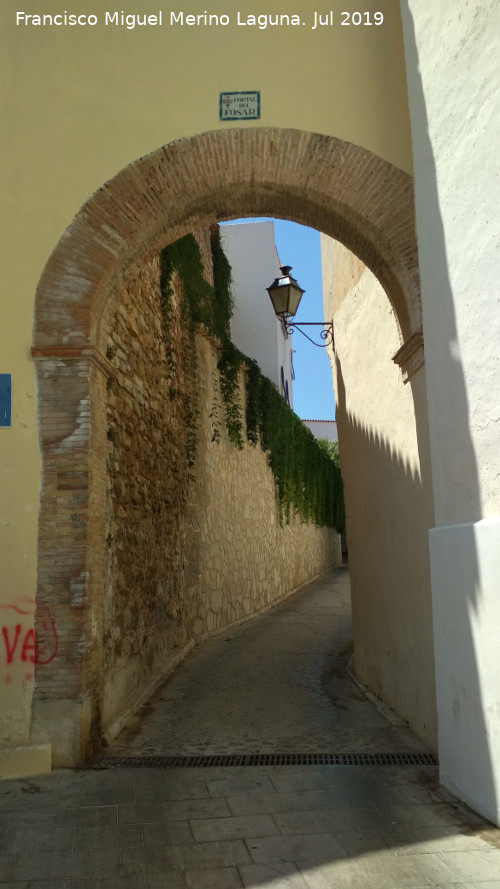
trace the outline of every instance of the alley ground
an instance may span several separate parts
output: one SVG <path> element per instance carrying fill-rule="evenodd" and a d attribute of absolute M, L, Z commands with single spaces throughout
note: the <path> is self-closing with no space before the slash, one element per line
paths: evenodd
<path fill-rule="evenodd" d="M 352 640 L 348 570 L 344 567 L 319 580 L 273 609 L 210 640 L 193 652 L 190 656 L 139 712 L 108 752 L 112 754 L 128 753 L 159 754 L 287 753 L 426 750 L 424 746 L 401 724 L 384 718 L 346 674 Z"/>
<path fill-rule="evenodd" d="M 417 889 L 432 886 L 450 889 L 500 889 L 500 832 L 461 805 L 439 786 L 437 766 L 428 763 L 425 748 L 394 716 L 377 708 L 345 673 L 350 651 L 348 573 L 342 568 L 321 579 L 266 614 L 208 641 L 191 654 L 115 741 L 82 770 L 59 770 L 48 776 L 0 782 L 0 889 L 207 889 Z M 373 764 L 324 765 L 322 754 L 373 754 L 404 754 L 406 765 L 387 765 L 383 755 Z M 248 757 L 262 753 L 261 765 L 230 765 L 236 756 Z M 310 765 L 277 764 L 296 754 L 310 754 Z M 182 757 L 182 767 L 165 767 L 172 756 Z"/>

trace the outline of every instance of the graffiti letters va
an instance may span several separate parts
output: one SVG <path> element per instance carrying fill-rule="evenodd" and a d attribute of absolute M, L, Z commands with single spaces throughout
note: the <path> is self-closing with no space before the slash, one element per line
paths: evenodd
<path fill-rule="evenodd" d="M 1 626 L 0 630 L 3 643 L 3 650 L 0 642 L 0 663 L 7 665 L 24 664 L 28 667 L 33 664 L 48 664 L 54 659 L 57 653 L 58 643 L 54 621 L 48 609 L 42 605 L 38 610 L 37 633 L 36 637 L 32 624 L 35 607 L 35 601 L 26 597 L 15 604 L 0 605 L 2 611 L 0 619 Z"/>

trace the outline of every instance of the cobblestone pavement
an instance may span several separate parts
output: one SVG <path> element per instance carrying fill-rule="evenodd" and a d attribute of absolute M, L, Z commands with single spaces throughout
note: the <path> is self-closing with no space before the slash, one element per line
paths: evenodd
<path fill-rule="evenodd" d="M 347 569 L 341 568 L 328 574 L 266 613 L 206 642 L 193 652 L 129 723 L 107 752 L 111 754 L 168 754 L 287 753 L 425 750 L 424 745 L 400 722 L 390 721 L 376 709 L 345 672 L 350 653 L 351 631 L 349 580 Z"/>
<path fill-rule="evenodd" d="M 0 781 L 0 889 L 301 889 L 500 889 L 500 833 L 440 788 L 437 766 L 227 766 L 188 768 L 119 768 L 119 760 L 111 758 L 117 768 L 62 770 L 28 779 Z M 346 608 L 346 573 L 340 571 L 318 582 L 268 614 L 200 647 L 165 685 L 141 721 L 129 726 L 110 753 L 145 754 L 151 750 L 167 753 L 193 753 L 298 749 L 418 750 L 422 747 L 402 726 L 386 721 L 342 672 L 348 657 L 349 620 Z M 252 676 L 259 694 L 248 685 Z"/>

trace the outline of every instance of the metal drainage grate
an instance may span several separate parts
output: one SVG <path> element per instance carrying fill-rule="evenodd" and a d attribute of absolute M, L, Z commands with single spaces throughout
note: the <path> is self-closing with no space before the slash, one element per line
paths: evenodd
<path fill-rule="evenodd" d="M 147 768 L 204 768 L 218 766 L 243 766 L 298 765 L 303 766 L 314 765 L 361 766 L 408 766 L 437 765 L 437 760 L 431 753 L 379 753 L 323 754 L 319 753 L 289 754 L 237 754 L 186 756 L 188 755 L 170 756 L 157 755 L 141 756 L 100 756 L 88 762 L 85 767 L 92 770 Z"/>

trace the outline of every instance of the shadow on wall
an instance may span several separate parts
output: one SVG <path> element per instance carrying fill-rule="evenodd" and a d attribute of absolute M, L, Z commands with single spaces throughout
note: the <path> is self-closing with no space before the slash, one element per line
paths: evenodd
<path fill-rule="evenodd" d="M 337 416 L 342 473 L 344 482 L 354 636 L 354 669 L 360 680 L 401 715 L 431 749 L 436 750 L 437 741 L 431 601 L 427 529 L 432 520 L 432 505 L 428 487 L 422 481 L 418 466 L 397 449 L 391 440 L 357 419 L 352 411 L 346 411 L 345 387 L 341 359 L 337 354 Z"/>
<path fill-rule="evenodd" d="M 463 596 L 464 578 L 457 578 L 451 590 L 452 603 L 442 585 L 449 580 L 445 572 L 456 563 L 455 538 L 448 542 L 443 566 L 437 561 L 443 558 L 443 547 L 433 553 L 432 529 L 430 561 L 428 535 L 433 513 L 428 486 L 418 471 L 390 441 L 346 411 L 345 389 L 341 364 L 337 358 L 337 415 L 342 472 L 344 484 L 352 607 L 354 651 L 353 668 L 359 679 L 406 720 L 412 729 L 441 759 L 441 783 L 494 822 L 497 803 L 485 717 L 477 647 L 472 631 L 475 615 L 480 608 L 479 575 L 473 526 L 462 525 L 460 566 L 467 563 L 469 596 Z M 458 746 L 458 752 L 448 748 L 459 731 L 472 733 L 477 755 L 465 763 L 466 747 Z M 481 796 L 473 795 L 473 786 L 460 784 L 460 778 L 467 775 L 467 766 L 473 769 L 472 781 L 481 781 Z M 456 763 L 450 756 L 463 756 L 460 774 L 455 773 Z M 459 694 L 468 698 L 466 709 L 460 702 Z"/>
<path fill-rule="evenodd" d="M 454 296 L 450 280 L 433 145 L 430 138 L 426 103 L 420 71 L 415 28 L 408 0 L 401 4 L 405 42 L 416 171 L 415 183 L 417 223 L 421 271 L 423 312 L 434 500 L 437 527 L 430 531 L 432 596 L 441 779 L 447 787 L 487 817 L 498 820 L 499 809 L 486 714 L 489 708 L 487 681 L 490 667 L 480 633 L 488 640 L 489 605 L 481 574 L 474 523 L 482 517 L 478 470 L 469 423 L 470 413 L 457 337 Z M 447 136 L 452 141 L 454 132 Z"/>

